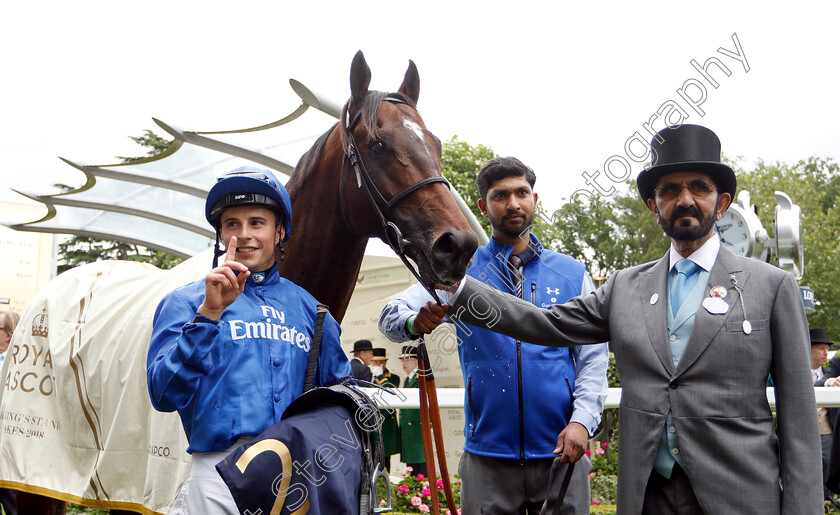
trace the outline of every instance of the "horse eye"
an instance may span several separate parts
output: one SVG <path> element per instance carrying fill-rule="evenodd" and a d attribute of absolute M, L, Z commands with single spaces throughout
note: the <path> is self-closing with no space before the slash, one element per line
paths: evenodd
<path fill-rule="evenodd" d="M 373 142 L 372 142 L 369 147 L 371 151 L 375 153 L 376 154 L 382 154 L 385 150 L 385 145 L 381 140 L 377 140 Z"/>

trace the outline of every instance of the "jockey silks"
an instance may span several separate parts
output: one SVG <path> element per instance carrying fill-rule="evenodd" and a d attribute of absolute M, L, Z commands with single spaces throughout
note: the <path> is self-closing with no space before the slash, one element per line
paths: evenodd
<path fill-rule="evenodd" d="M 188 452 L 218 452 L 229 448 L 242 436 L 256 436 L 280 419 L 287 406 L 302 393 L 310 347 L 315 327 L 317 301 L 307 291 L 279 276 L 276 265 L 259 286 L 249 276 L 242 294 L 226 309 L 218 323 L 195 314 L 205 294 L 204 279 L 180 287 L 164 297 L 156 310 L 147 363 L 147 377 L 152 404 L 160 411 L 178 411 L 189 442 Z M 329 313 L 325 321 L 316 377 L 316 385 L 326 385 L 351 375 L 350 366 L 339 340 L 340 327 Z"/>

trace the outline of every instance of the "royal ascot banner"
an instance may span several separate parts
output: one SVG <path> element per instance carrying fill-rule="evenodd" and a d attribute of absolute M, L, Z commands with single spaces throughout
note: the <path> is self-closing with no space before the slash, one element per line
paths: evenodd
<path fill-rule="evenodd" d="M 168 512 L 189 471 L 190 457 L 186 451 L 187 442 L 177 413 L 158 413 L 151 405 L 146 384 L 145 366 L 154 310 L 162 297 L 177 286 L 205 276 L 213 257 L 205 252 L 167 272 L 136 262 L 102 261 L 80 267 L 61 274 L 36 294 L 22 316 L 11 343 L 2 370 L 4 385 L 0 399 L 0 485 L 95 507 L 130 510 L 146 514 Z"/>

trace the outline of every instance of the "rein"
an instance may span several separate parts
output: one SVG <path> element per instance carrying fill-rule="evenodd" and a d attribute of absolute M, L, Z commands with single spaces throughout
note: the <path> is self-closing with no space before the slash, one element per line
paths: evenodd
<path fill-rule="evenodd" d="M 345 108 L 346 116 L 342 121 L 348 142 L 340 178 L 339 200 L 341 215 L 346 225 L 353 230 L 346 213 L 344 198 L 344 188 L 348 162 L 355 172 L 357 187 L 363 190 L 375 210 L 385 234 L 386 243 L 400 258 L 404 264 L 438 304 L 442 303 L 434 288 L 424 282 L 415 268 L 409 261 L 405 253 L 405 248 L 412 243 L 405 239 L 397 225 L 390 218 L 390 213 L 394 206 L 409 195 L 427 185 L 440 182 L 450 188 L 449 182 L 442 176 L 427 177 L 407 187 L 388 200 L 384 198 L 369 174 L 359 153 L 353 133 L 362 115 L 360 110 L 350 121 L 349 104 Z M 421 337 L 418 343 L 419 356 L 424 365 L 424 373 L 418 373 L 421 409 L 421 434 L 424 446 L 424 455 L 430 477 L 432 505 L 434 514 L 440 515 L 440 504 L 435 480 L 436 474 L 433 449 L 436 449 L 447 502 L 451 512 L 455 512 L 457 507 L 453 496 L 446 463 L 439 404 L 437 398 L 435 380 L 424 341 Z M 382 100 L 392 103 L 410 105 L 399 97 L 388 95 Z"/>
<path fill-rule="evenodd" d="M 374 208 L 384 232 L 386 242 L 389 246 L 400 258 L 417 280 L 430 294 L 440 306 L 441 301 L 434 289 L 423 281 L 415 267 L 409 262 L 404 249 L 412 243 L 403 237 L 401 230 L 390 218 L 390 213 L 395 205 L 412 193 L 430 184 L 437 183 L 443 183 L 449 188 L 449 182 L 442 176 L 427 177 L 405 188 L 387 201 L 377 187 L 366 168 L 359 152 L 353 133 L 361 117 L 361 111 L 357 112 L 353 118 L 349 121 L 349 109 L 345 107 L 346 117 L 342 121 L 345 125 L 344 129 L 349 142 L 345 152 L 340 179 L 339 200 L 341 215 L 344 222 L 352 230 L 352 226 L 347 216 L 344 198 L 344 187 L 348 162 L 355 172 L 357 187 L 365 192 L 366 196 Z M 382 100 L 387 102 L 410 105 L 399 97 L 389 95 Z"/>

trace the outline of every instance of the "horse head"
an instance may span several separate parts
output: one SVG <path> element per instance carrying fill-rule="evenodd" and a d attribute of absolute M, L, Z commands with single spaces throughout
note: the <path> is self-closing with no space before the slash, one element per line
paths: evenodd
<path fill-rule="evenodd" d="M 416 66 L 411 60 L 398 93 L 386 93 L 368 90 L 372 74 L 360 50 L 353 60 L 350 74 L 351 96 L 342 113 L 342 144 L 347 156 L 341 193 L 344 203 L 343 216 L 350 229 L 358 233 L 380 237 L 399 254 L 404 253 L 416 263 L 423 283 L 450 285 L 461 279 L 478 244 L 478 240 L 448 190 L 450 186 L 441 173 L 441 141 L 427 129 L 416 107 L 419 95 L 420 81 Z"/>
<path fill-rule="evenodd" d="M 414 272 L 414 268 L 406 258 L 413 260 L 425 285 L 451 285 L 463 277 L 478 241 L 449 191 L 449 185 L 440 172 L 441 143 L 426 127 L 416 108 L 419 91 L 419 75 L 412 61 L 397 93 L 369 91 L 370 69 L 359 51 L 353 61 L 350 74 L 351 96 L 343 110 L 341 121 L 319 138 L 299 162 L 287 185 L 293 206 L 292 235 L 287 244 L 286 261 L 280 263 L 282 275 L 306 289 L 321 302 L 327 304 L 337 321 L 342 319 L 355 286 L 368 239 L 377 236 L 390 245 Z"/>

